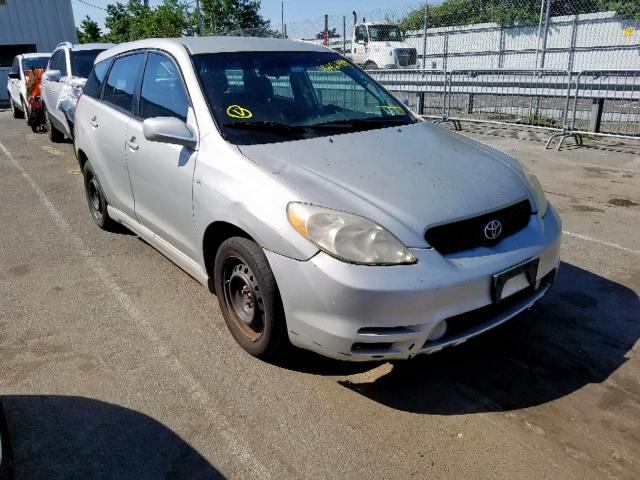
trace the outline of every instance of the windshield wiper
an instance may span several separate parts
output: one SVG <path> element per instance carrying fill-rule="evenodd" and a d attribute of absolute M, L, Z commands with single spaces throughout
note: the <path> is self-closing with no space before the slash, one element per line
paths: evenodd
<path fill-rule="evenodd" d="M 367 127 L 379 125 L 391 125 L 408 124 L 412 123 L 410 119 L 405 118 L 399 119 L 401 118 L 396 119 L 388 117 L 369 117 L 371 118 L 348 119 L 328 121 L 315 124 L 305 125 L 307 127 L 313 128 L 318 127 L 322 128 L 323 127 Z"/>
<path fill-rule="evenodd" d="M 251 122 L 233 121 L 222 124 L 224 126 L 229 128 L 244 129 L 250 129 L 268 131 L 283 131 L 295 133 L 305 132 L 303 127 L 272 121 L 255 121 Z"/>

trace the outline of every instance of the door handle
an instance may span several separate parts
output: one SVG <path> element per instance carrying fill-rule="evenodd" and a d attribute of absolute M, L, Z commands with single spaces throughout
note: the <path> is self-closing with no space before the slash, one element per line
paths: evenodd
<path fill-rule="evenodd" d="M 98 127 L 97 117 L 94 115 L 90 120 L 90 124 L 94 127 Z"/>
<path fill-rule="evenodd" d="M 133 136 L 128 139 L 127 139 L 126 143 L 128 147 L 135 151 L 138 150 L 139 146 L 139 145 L 135 142 L 136 140 L 135 136 Z"/>

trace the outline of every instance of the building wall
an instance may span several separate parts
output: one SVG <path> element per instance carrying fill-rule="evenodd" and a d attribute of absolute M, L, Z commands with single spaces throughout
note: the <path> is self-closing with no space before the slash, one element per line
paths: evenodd
<path fill-rule="evenodd" d="M 62 40 L 77 43 L 77 38 L 71 0 L 6 0 L 0 3 L 0 58 L 4 59 L 0 65 L 0 102 L 7 102 L 7 73 L 9 73 L 11 58 L 7 66 L 6 59 L 7 55 L 2 55 L 3 46 L 5 53 L 11 51 L 6 47 L 14 45 L 34 45 L 37 52 L 51 52 Z"/>

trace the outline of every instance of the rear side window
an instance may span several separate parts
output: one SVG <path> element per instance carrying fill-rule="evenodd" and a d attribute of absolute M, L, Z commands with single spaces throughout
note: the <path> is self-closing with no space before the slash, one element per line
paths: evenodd
<path fill-rule="evenodd" d="M 144 57 L 144 53 L 138 53 L 119 58 L 115 60 L 109 74 L 105 87 L 103 97 L 103 101 L 107 102 L 128 112 L 131 112 L 133 96 L 138 78 L 140 69 L 142 65 Z"/>
<path fill-rule="evenodd" d="M 83 89 L 83 94 L 95 98 L 99 97 L 103 82 L 109 66 L 111 62 L 111 59 L 107 59 L 94 65 Z"/>
<path fill-rule="evenodd" d="M 156 53 L 149 53 L 145 70 L 140 97 L 139 110 L 139 115 L 144 119 L 153 117 L 164 116 L 177 117 L 186 122 L 189 105 L 188 97 L 182 82 L 180 73 L 173 61 L 164 55 Z"/>
<path fill-rule="evenodd" d="M 70 54 L 70 59 L 72 75 L 83 78 L 87 78 L 91 70 L 96 57 L 106 49 L 94 49 L 92 50 L 72 50 Z"/>

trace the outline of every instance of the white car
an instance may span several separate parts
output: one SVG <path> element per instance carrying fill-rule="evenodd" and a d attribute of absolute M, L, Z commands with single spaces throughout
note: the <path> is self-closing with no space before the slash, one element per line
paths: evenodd
<path fill-rule="evenodd" d="M 107 230 L 114 221 L 125 225 L 215 292 L 230 332 L 243 348 L 259 358 L 285 353 L 288 343 L 334 358 L 355 361 L 405 359 L 457 345 L 507 321 L 543 297 L 555 279 L 559 263 L 561 223 L 537 179 L 513 158 L 419 118 L 363 71 L 326 47 L 281 39 L 225 37 L 188 37 L 173 39 L 152 39 L 123 44 L 99 55 L 76 108 L 75 147 L 83 174 L 89 210 L 98 226 Z"/>
<path fill-rule="evenodd" d="M 9 76 L 7 87 L 11 110 L 14 118 L 23 118 L 27 112 L 26 72 L 31 69 L 46 69 L 50 57 L 50 53 L 29 53 L 19 55 L 14 58 Z"/>
<path fill-rule="evenodd" d="M 64 137 L 72 138 L 73 128 L 73 112 L 60 108 L 59 102 L 60 96 L 64 89 L 69 86 L 74 79 L 85 81 L 93 66 L 94 61 L 98 54 L 112 47 L 112 44 L 100 43 L 74 45 L 69 42 L 64 42 L 59 44 L 51 55 L 47 68 L 42 80 L 42 95 L 45 107 L 45 118 L 49 137 L 51 141 L 56 142 L 62 141 Z"/>

